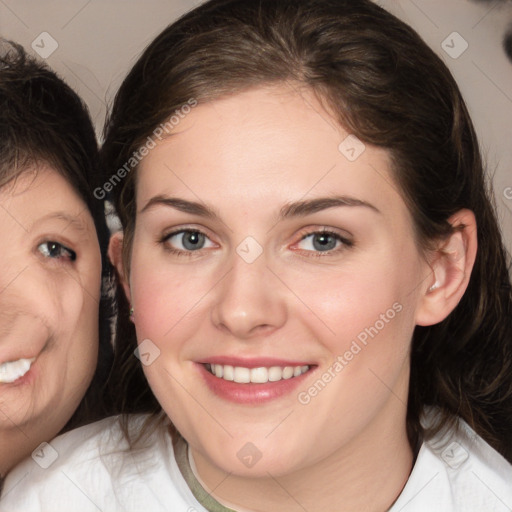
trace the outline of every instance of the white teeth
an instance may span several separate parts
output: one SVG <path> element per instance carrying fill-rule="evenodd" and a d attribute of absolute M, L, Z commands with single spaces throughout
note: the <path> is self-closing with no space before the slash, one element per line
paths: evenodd
<path fill-rule="evenodd" d="M 283 370 L 282 377 L 283 375 L 283 379 L 289 379 L 293 377 L 294 372 L 294 368 L 292 367 L 285 367 Z"/>
<path fill-rule="evenodd" d="M 282 368 L 280 367 L 273 367 L 269 368 L 269 381 L 272 382 L 278 381 L 282 379 Z"/>
<path fill-rule="evenodd" d="M 224 380 L 230 381 L 234 381 L 234 370 L 233 366 L 228 365 L 224 365 L 224 369 L 223 371 L 224 375 L 223 376 Z"/>
<path fill-rule="evenodd" d="M 11 383 L 15 381 L 26 374 L 29 370 L 32 364 L 35 360 L 35 357 L 30 359 L 20 359 L 15 361 L 7 362 L 0 364 L 0 383 Z"/>
<path fill-rule="evenodd" d="M 280 366 L 267 367 L 250 368 L 240 367 L 234 367 L 230 365 L 210 364 L 205 366 L 212 374 L 219 378 L 229 381 L 233 381 L 237 383 L 254 383 L 263 384 L 269 382 L 275 382 L 300 376 L 308 371 L 310 367 L 308 365 L 291 367 L 293 366 L 279 367 Z"/>
<path fill-rule="evenodd" d="M 268 382 L 268 369 L 263 367 L 259 368 L 255 368 L 251 369 L 251 382 L 254 383 L 264 383 Z"/>
<path fill-rule="evenodd" d="M 235 367 L 234 370 L 234 381 L 238 383 L 248 383 L 251 381 L 250 374 L 250 369 L 242 367 Z"/>

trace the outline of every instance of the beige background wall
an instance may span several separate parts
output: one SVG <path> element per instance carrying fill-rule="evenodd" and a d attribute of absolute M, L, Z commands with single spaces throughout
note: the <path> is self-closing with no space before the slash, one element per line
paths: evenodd
<path fill-rule="evenodd" d="M 100 135 L 105 111 L 123 77 L 140 52 L 165 26 L 182 13 L 201 2 L 190 0 L 147 0 L 143 2 L 131 0 L 0 0 L 0 35 L 19 42 L 32 52 L 31 45 L 77 90 L 88 104 Z M 467 0 L 381 0 L 381 4 L 412 25 L 449 65 L 460 85 L 472 113 L 493 182 L 500 220 L 509 248 L 512 253 L 512 63 L 507 60 L 501 46 L 502 37 L 508 24 L 512 23 L 512 2 L 474 3 Z"/>

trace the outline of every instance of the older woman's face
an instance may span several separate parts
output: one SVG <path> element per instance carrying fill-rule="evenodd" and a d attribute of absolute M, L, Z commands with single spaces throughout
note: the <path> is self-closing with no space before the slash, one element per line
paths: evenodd
<path fill-rule="evenodd" d="M 372 451 L 385 439 L 406 438 L 404 430 L 409 373 L 409 346 L 430 269 L 416 247 L 411 216 L 392 178 L 388 152 L 363 145 L 338 126 L 310 92 L 302 96 L 285 87 L 251 91 L 196 107 L 177 127 L 174 134 L 151 151 L 139 168 L 137 195 L 137 218 L 133 242 L 129 284 L 144 371 L 159 402 L 191 445 L 202 476 L 215 467 L 231 473 L 255 476 L 277 475 L 297 471 L 332 456 L 361 450 L 360 456 L 372 458 Z"/>
<path fill-rule="evenodd" d="M 40 168 L 37 172 L 27 171 L 0 190 L 0 237 L 2 244 L 0 260 L 0 434 L 6 439 L 9 432 L 24 433 L 26 447 L 33 447 L 57 434 L 71 416 L 82 398 L 92 378 L 96 364 L 98 345 L 98 307 L 101 290 L 101 256 L 94 224 L 87 207 L 64 178 L 50 168 Z"/>

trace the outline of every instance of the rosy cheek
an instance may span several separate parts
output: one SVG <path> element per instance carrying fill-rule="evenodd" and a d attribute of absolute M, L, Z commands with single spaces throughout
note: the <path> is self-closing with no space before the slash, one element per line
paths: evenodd
<path fill-rule="evenodd" d="M 392 305 L 395 299 L 395 294 L 392 286 L 388 286 L 381 274 L 378 279 L 372 271 L 367 268 L 361 269 L 352 268 L 347 271 L 342 270 L 336 275 L 330 275 L 305 282 L 301 293 L 304 297 L 307 304 L 311 304 L 320 319 L 337 326 L 343 326 L 342 331 L 346 333 L 351 327 L 366 323 L 382 308 L 386 309 Z M 337 332 L 338 335 L 343 333 Z"/>
<path fill-rule="evenodd" d="M 172 321 L 172 305 L 168 304 L 164 286 L 162 282 L 153 281 L 141 275 L 141 280 L 133 279 L 131 288 L 132 306 L 134 309 L 134 320 L 137 332 L 137 336 L 139 340 L 146 338 L 153 340 L 157 343 L 160 338 L 162 338 L 168 328 L 168 323 Z"/>
<path fill-rule="evenodd" d="M 131 277 L 131 292 L 132 302 L 135 312 L 134 319 L 139 341 L 146 338 L 151 339 L 155 344 L 160 345 L 180 331 L 187 325 L 187 318 L 196 303 L 199 292 L 194 289 L 194 285 L 186 279 L 179 280 L 179 276 L 175 273 L 167 275 L 150 262 L 131 268 L 142 270 L 134 270 Z M 154 272 L 149 269 L 156 268 Z"/>
<path fill-rule="evenodd" d="M 372 270 L 351 272 L 338 276 L 334 282 L 316 282 L 314 289 L 310 289 L 308 298 L 316 307 L 315 312 L 319 319 L 317 323 L 323 322 L 322 330 L 325 334 L 322 338 L 330 352 L 339 355 L 349 350 L 358 351 L 357 361 L 361 361 L 376 358 L 386 360 L 397 347 L 393 348 L 398 338 L 403 340 L 402 349 L 407 347 L 411 322 L 402 304 L 400 288 L 391 272 L 381 272 L 378 280 Z M 408 330 L 403 328 L 409 326 Z"/>

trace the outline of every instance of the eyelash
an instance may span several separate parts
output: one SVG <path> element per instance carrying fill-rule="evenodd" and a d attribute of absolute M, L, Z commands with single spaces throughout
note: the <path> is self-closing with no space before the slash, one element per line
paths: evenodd
<path fill-rule="evenodd" d="M 307 238 L 311 236 L 318 235 L 324 235 L 331 236 L 341 243 L 340 246 L 331 250 L 323 251 L 307 251 L 299 249 L 294 250 L 300 251 L 307 252 L 309 257 L 327 257 L 336 255 L 345 250 L 354 246 L 354 242 L 344 237 L 338 233 L 332 230 L 326 229 L 317 230 L 309 231 L 301 235 L 300 241 L 294 244 L 295 246 Z"/>
<path fill-rule="evenodd" d="M 47 240 L 42 242 L 37 245 L 36 249 L 45 259 L 54 260 L 73 263 L 76 261 L 77 256 L 76 252 L 64 245 L 59 242 L 52 240 Z M 43 253 L 40 248 L 42 246 L 51 246 L 49 245 L 58 246 L 59 252 L 65 252 L 67 253 L 66 257 L 61 255 L 56 257 L 52 257 L 51 255 Z M 48 249 L 47 252 L 50 253 L 52 249 Z"/>
<path fill-rule="evenodd" d="M 210 239 L 207 234 L 198 229 L 183 229 L 179 229 L 171 232 L 164 235 L 159 239 L 159 243 L 162 244 L 167 252 L 175 256 L 182 257 L 193 257 L 196 255 L 193 253 L 200 253 L 202 249 L 196 251 L 186 250 L 177 249 L 171 246 L 168 242 L 172 237 L 181 234 L 187 234 L 185 233 L 194 234 L 198 234 L 204 236 L 207 240 L 211 240 Z"/>
<path fill-rule="evenodd" d="M 320 229 L 306 232 L 302 234 L 300 240 L 292 245 L 296 245 L 311 236 L 318 235 L 325 235 L 334 237 L 336 241 L 341 243 L 340 247 L 325 251 L 314 251 L 299 249 L 293 249 L 307 254 L 307 257 L 326 257 L 334 255 L 353 246 L 354 242 L 342 236 L 338 233 L 334 231 L 326 229 Z M 178 257 L 193 257 L 195 253 L 200 253 L 204 249 L 202 248 L 195 251 L 177 249 L 171 246 L 168 242 L 172 237 L 181 234 L 198 234 L 204 236 L 206 239 L 211 241 L 207 234 L 198 229 L 180 229 L 163 235 L 158 241 L 161 244 L 163 244 L 166 251 Z"/>

